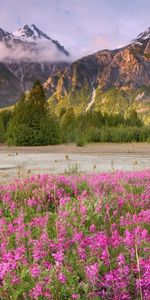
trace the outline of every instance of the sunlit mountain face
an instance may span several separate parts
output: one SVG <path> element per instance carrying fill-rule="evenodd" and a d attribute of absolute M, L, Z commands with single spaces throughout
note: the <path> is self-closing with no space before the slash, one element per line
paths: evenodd
<path fill-rule="evenodd" d="M 138 113 L 150 115 L 150 27 L 147 30 L 140 34 L 126 46 L 119 49 L 111 50 L 102 50 L 73 62 L 71 65 L 60 72 L 50 76 L 44 86 L 49 97 L 49 102 L 53 109 L 57 111 L 66 105 L 73 106 L 76 113 L 82 112 L 91 109 L 101 110 L 102 112 L 115 113 L 125 113 L 132 108 L 136 109 Z"/>

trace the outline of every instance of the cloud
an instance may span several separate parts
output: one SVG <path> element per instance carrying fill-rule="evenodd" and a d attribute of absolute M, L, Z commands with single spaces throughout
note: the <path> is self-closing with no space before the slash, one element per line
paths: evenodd
<path fill-rule="evenodd" d="M 48 62 L 50 63 L 63 61 L 67 61 L 69 62 L 71 58 L 65 57 L 67 56 L 60 51 L 58 49 L 54 43 L 50 41 L 40 41 L 37 43 L 33 42 L 35 43 L 30 42 L 26 43 L 12 43 L 11 47 L 1 42 L 0 43 L 0 62 L 8 62 L 6 63 L 19 62 L 21 61 L 26 62 L 44 63 Z"/>
<path fill-rule="evenodd" d="M 81 54 L 84 48 L 89 50 L 89 52 L 96 51 L 99 45 L 99 50 L 106 47 L 109 43 L 112 49 L 120 45 L 128 43 L 138 35 L 142 31 L 150 26 L 149 22 L 150 0 L 128 0 L 124 1 L 118 0 L 44 0 L 0 0 L 0 27 L 6 28 L 6 30 L 11 31 L 26 24 L 36 24 L 41 30 L 45 32 L 51 37 L 57 40 L 71 51 L 76 49 L 77 54 Z M 95 42 L 94 39 L 103 38 L 102 35 L 105 35 L 107 39 L 106 45 L 104 41 L 99 41 Z M 115 41 L 113 32 L 116 32 Z"/>

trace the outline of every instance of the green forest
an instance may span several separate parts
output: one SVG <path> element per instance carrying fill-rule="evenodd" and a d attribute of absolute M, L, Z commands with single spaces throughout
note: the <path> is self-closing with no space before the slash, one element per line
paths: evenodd
<path fill-rule="evenodd" d="M 145 126 L 138 116 L 136 110 L 132 110 L 126 118 L 123 114 L 112 114 L 106 113 L 104 114 L 100 111 L 91 110 L 76 116 L 72 107 L 68 108 L 62 108 L 58 116 L 51 112 L 45 96 L 44 90 L 40 81 L 36 81 L 31 91 L 27 94 L 23 94 L 15 106 L 13 110 L 5 109 L 0 112 L 0 142 L 10 145 L 23 146 L 54 145 L 54 144 L 69 143 L 75 142 L 77 146 L 84 146 L 84 144 L 91 142 L 115 142 L 119 143 L 126 142 L 150 142 L 150 126 Z"/>

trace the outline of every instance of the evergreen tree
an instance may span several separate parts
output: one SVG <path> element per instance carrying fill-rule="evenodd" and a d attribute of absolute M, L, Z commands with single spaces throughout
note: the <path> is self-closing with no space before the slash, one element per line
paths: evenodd
<path fill-rule="evenodd" d="M 7 131 L 8 125 L 12 117 L 12 112 L 8 110 L 3 110 L 5 111 L 0 112 L 0 142 L 5 142 L 7 137 L 7 133 L 6 135 Z"/>
<path fill-rule="evenodd" d="M 58 143 L 59 137 L 59 132 L 53 127 L 58 127 L 58 125 L 54 119 L 53 116 L 49 116 L 48 111 L 47 102 L 46 102 L 44 90 L 42 84 L 38 81 L 36 81 L 30 93 L 26 95 L 24 93 L 20 100 L 16 105 L 14 111 L 14 115 L 9 127 L 8 134 L 9 142 L 16 145 L 42 145 L 53 144 Z"/>
<path fill-rule="evenodd" d="M 4 142 L 5 137 L 5 133 L 3 120 L 1 116 L 0 117 L 0 143 Z"/>
<path fill-rule="evenodd" d="M 138 126 L 138 127 L 142 126 L 142 122 L 141 122 L 140 118 L 139 118 L 137 113 L 136 110 L 133 109 L 130 113 L 126 121 L 127 125 L 130 126 Z"/>
<path fill-rule="evenodd" d="M 69 108 L 63 115 L 61 119 L 61 134 L 62 142 L 71 142 L 75 141 L 76 132 L 77 130 L 77 120 L 73 110 L 73 108 Z"/>

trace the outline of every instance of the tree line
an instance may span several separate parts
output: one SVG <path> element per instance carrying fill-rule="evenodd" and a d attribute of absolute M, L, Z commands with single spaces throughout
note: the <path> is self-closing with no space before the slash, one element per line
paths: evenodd
<path fill-rule="evenodd" d="M 27 146 L 48 145 L 76 142 L 77 146 L 82 146 L 86 143 L 91 142 L 141 142 L 150 141 L 150 126 L 144 126 L 144 125 L 138 116 L 135 110 L 132 110 L 126 119 L 122 114 L 109 115 L 108 113 L 103 114 L 100 112 L 90 110 L 77 116 L 75 115 L 72 106 L 69 109 L 63 108 L 58 116 L 50 112 L 46 99 L 43 87 L 40 81 L 36 81 L 31 91 L 27 94 L 23 94 L 18 102 L 12 111 L 8 110 L 5 110 L 0 113 L 0 142 L 10 144 L 8 145 Z"/>

